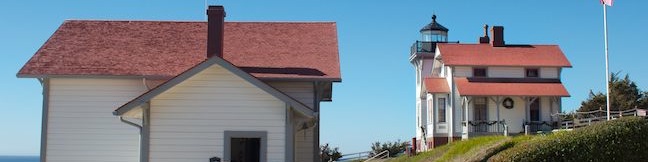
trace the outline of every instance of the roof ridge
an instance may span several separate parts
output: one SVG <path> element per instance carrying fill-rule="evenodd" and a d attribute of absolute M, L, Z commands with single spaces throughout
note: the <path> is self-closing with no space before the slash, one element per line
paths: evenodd
<path fill-rule="evenodd" d="M 120 76 L 174 76 L 205 58 L 207 28 L 208 24 L 203 21 L 122 20 L 71 20 L 63 21 L 59 27 L 18 73 L 17 77 L 43 77 Z M 250 73 L 257 77 L 264 79 L 283 80 L 327 80 L 340 81 L 337 28 L 335 23 L 309 22 L 260 23 L 256 22 L 226 22 L 225 27 L 230 26 L 224 32 L 224 39 L 227 43 L 224 48 L 225 58 L 238 66 L 249 67 Z M 249 44 L 256 44 L 254 48 L 250 48 Z"/>
<path fill-rule="evenodd" d="M 124 19 L 66 19 L 63 21 L 67 21 L 86 22 L 202 22 L 206 23 L 208 21 L 196 20 L 144 20 L 134 19 L 130 20 Z"/>
<path fill-rule="evenodd" d="M 159 22 L 180 23 L 207 23 L 207 21 L 205 20 L 140 20 L 136 19 L 132 20 L 110 19 L 67 19 L 63 21 L 69 22 L 67 21 L 82 22 Z M 314 23 L 337 23 L 334 21 L 225 21 L 225 23 L 286 23 L 290 24 L 309 23 L 307 24 Z"/>
<path fill-rule="evenodd" d="M 557 44 L 524 44 L 520 43 L 522 44 L 505 44 L 504 48 L 505 47 L 510 46 L 522 46 L 526 45 L 535 46 L 561 46 Z M 491 45 L 488 43 L 439 43 L 439 45 Z"/>

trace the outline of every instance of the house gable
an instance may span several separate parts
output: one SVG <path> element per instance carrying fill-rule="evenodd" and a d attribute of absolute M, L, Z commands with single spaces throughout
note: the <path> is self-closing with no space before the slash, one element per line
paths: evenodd
<path fill-rule="evenodd" d="M 228 137 L 227 132 L 235 131 L 240 132 L 253 131 L 267 134 L 267 146 L 261 149 L 273 150 L 267 153 L 267 161 L 286 161 L 284 155 L 286 135 L 286 103 L 231 71 L 217 64 L 213 64 L 150 99 L 150 116 L 151 120 L 150 129 L 149 161 L 163 161 L 169 159 L 174 159 L 178 161 L 204 161 L 213 156 L 222 157 L 224 161 L 228 161 Z"/>
<path fill-rule="evenodd" d="M 212 57 L 198 64 L 177 76 L 165 82 L 134 99 L 120 107 L 113 112 L 114 115 L 121 115 L 149 101 L 155 97 L 163 93 L 173 87 L 183 82 L 210 67 L 214 66 L 218 66 L 230 72 L 238 77 L 277 98 L 283 101 L 297 110 L 301 113 L 312 118 L 314 111 L 307 106 L 291 97 L 264 83 L 258 79 L 233 65 L 220 57 Z"/>

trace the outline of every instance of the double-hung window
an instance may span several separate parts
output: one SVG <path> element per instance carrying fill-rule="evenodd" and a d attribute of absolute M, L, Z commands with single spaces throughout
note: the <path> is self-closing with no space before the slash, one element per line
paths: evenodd
<path fill-rule="evenodd" d="M 438 98 L 437 102 L 438 110 L 437 114 L 438 122 L 446 122 L 446 99 L 444 98 Z"/>
<path fill-rule="evenodd" d="M 487 69 L 485 68 L 473 68 L 473 77 L 487 77 Z"/>
<path fill-rule="evenodd" d="M 539 70 L 536 68 L 528 68 L 525 70 L 526 75 L 524 75 L 528 78 L 538 78 L 539 76 Z"/>

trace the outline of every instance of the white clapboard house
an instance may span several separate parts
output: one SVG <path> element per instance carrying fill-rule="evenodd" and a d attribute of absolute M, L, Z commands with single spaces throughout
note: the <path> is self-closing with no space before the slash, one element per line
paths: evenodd
<path fill-rule="evenodd" d="M 436 16 L 432 16 L 432 22 L 421 29 L 422 40 L 415 42 L 411 49 L 410 62 L 414 65 L 416 72 L 416 132 L 415 147 L 420 151 L 444 144 L 457 139 L 466 139 L 472 136 L 491 134 L 503 134 L 505 129 L 511 134 L 524 132 L 526 126 L 528 132 L 547 131 L 555 127 L 559 119 L 552 115 L 561 111 L 561 98 L 570 96 L 560 81 L 563 68 L 570 68 L 571 64 L 557 45 L 509 44 L 504 43 L 503 26 L 495 26 L 490 29 L 492 38 L 488 34 L 489 26 L 484 26 L 484 36 L 479 38 L 477 43 L 470 43 L 448 42 L 448 29 L 436 22 Z"/>
<path fill-rule="evenodd" d="M 43 88 L 43 101 L 41 161 L 54 162 L 81 162 L 94 161 L 117 162 L 192 162 L 223 161 L 239 162 L 246 161 L 319 161 L 319 106 L 321 101 L 332 101 L 332 83 L 341 81 L 338 53 L 336 24 L 332 22 L 224 22 L 225 13 L 222 6 L 210 6 L 207 11 L 208 21 L 122 21 L 66 20 L 62 24 L 16 75 L 21 78 L 34 78 L 39 80 Z"/>

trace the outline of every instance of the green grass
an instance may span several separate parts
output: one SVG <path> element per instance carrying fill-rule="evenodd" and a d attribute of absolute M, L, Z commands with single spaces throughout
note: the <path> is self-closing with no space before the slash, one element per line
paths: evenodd
<path fill-rule="evenodd" d="M 413 162 L 426 161 L 430 161 L 439 158 L 453 146 L 453 144 L 448 144 L 450 145 L 444 145 L 436 148 L 432 150 L 426 152 L 420 153 L 418 155 L 411 157 L 404 155 L 400 156 L 389 161 L 390 162 Z"/>
<path fill-rule="evenodd" d="M 490 159 L 493 156 L 503 151 L 513 147 L 519 144 L 527 142 L 537 136 L 520 135 L 516 136 L 509 140 L 507 140 L 492 146 L 483 152 L 471 156 L 475 156 L 472 159 L 463 161 L 486 161 Z"/>
<path fill-rule="evenodd" d="M 416 156 L 410 157 L 406 155 L 392 159 L 390 162 L 421 162 L 444 161 L 481 161 L 493 155 L 502 150 L 509 148 L 518 143 L 524 141 L 531 139 L 533 137 L 527 136 L 519 136 L 514 138 L 501 136 L 483 136 L 481 137 L 471 138 L 470 140 L 453 142 L 426 152 L 420 153 Z"/>
<path fill-rule="evenodd" d="M 463 155 L 469 152 L 470 151 L 476 151 L 484 148 L 489 146 L 490 145 L 499 141 L 501 141 L 509 139 L 509 137 L 499 136 L 482 136 L 484 137 L 479 137 L 473 138 L 470 140 L 457 142 L 453 147 L 448 150 L 443 156 L 436 160 L 434 161 L 450 161 L 453 159 Z"/>
<path fill-rule="evenodd" d="M 501 161 L 505 162 L 510 161 L 645 161 L 648 157 L 648 140 L 644 140 L 648 132 L 648 119 L 636 117 L 629 117 L 611 121 L 598 123 L 590 126 L 572 131 L 562 131 L 544 135 L 524 136 L 507 137 L 499 136 L 486 136 L 478 137 L 465 141 L 459 141 L 451 143 L 417 155 L 412 157 L 404 156 L 392 159 L 391 162 L 425 162 L 448 161 L 475 161 L 479 162 L 484 161 Z"/>
<path fill-rule="evenodd" d="M 489 161 L 503 162 L 514 161 L 646 161 L 648 157 L 648 140 L 645 138 L 648 133 L 648 119 L 637 117 L 625 117 L 620 119 L 598 123 L 571 131 L 556 132 L 546 135 L 536 135 L 533 139 L 520 142 L 514 146 L 501 151 L 489 159 Z"/>

